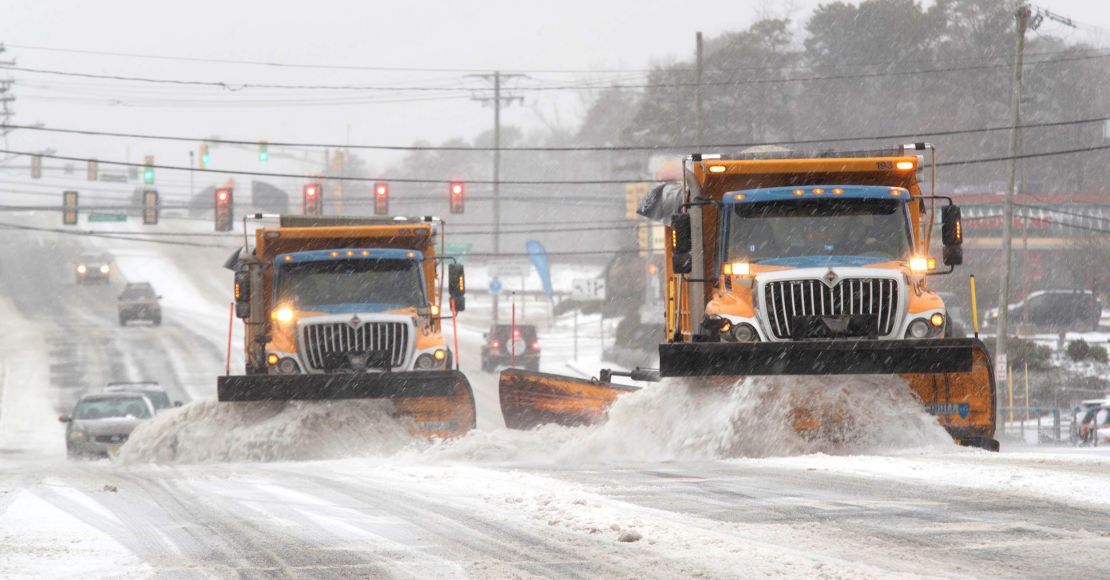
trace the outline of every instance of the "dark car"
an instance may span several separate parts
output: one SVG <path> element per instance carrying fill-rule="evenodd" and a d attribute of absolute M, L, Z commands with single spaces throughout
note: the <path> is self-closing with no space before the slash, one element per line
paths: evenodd
<path fill-rule="evenodd" d="M 482 370 L 492 372 L 499 366 L 509 366 L 513 364 L 514 352 L 515 348 L 515 367 L 538 372 L 540 361 L 540 345 L 534 325 L 518 325 L 514 328 L 510 325 L 495 325 L 484 335 L 485 341 L 481 349 L 481 362 Z"/>
<path fill-rule="evenodd" d="M 1025 322 L 1038 329 L 1054 331 L 1092 331 L 1098 328 L 1102 308 L 1101 299 L 1090 290 L 1045 290 L 1031 293 L 1025 300 L 1010 305 L 1008 309 L 1008 320 L 1011 325 Z M 993 328 L 997 324 L 998 310 L 993 308 L 986 316 L 983 324 L 984 328 Z"/>
<path fill-rule="evenodd" d="M 162 315 L 160 303 L 161 296 L 157 295 L 151 285 L 145 281 L 136 283 L 128 283 L 118 298 L 118 308 L 119 324 L 124 327 L 128 322 L 136 320 L 148 321 L 156 325 L 161 325 Z"/>
<path fill-rule="evenodd" d="M 141 393 L 129 392 L 87 394 L 78 401 L 71 416 L 63 416 L 58 419 L 67 425 L 65 434 L 67 454 L 70 458 L 93 457 L 104 457 L 113 454 L 126 442 L 134 428 L 143 421 L 151 419 L 155 412 L 152 403 Z"/>
<path fill-rule="evenodd" d="M 172 401 L 165 390 L 159 383 L 151 381 L 142 381 L 138 382 L 111 382 L 105 387 L 104 392 L 133 392 L 142 394 L 151 402 L 156 412 L 173 407 L 178 407 L 182 405 L 182 401 Z"/>
<path fill-rule="evenodd" d="M 80 257 L 75 267 L 76 284 L 88 284 L 92 283 L 107 284 L 110 282 L 111 267 L 111 260 L 109 256 L 105 254 L 95 253 L 86 253 Z"/>

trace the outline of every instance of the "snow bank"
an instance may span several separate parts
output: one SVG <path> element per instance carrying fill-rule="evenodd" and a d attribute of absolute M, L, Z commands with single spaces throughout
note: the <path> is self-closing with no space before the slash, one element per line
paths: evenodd
<path fill-rule="evenodd" d="M 625 462 L 779 456 L 816 453 L 851 454 L 952 444 L 951 438 L 922 407 L 902 380 L 894 377 L 846 376 L 842 377 L 746 378 L 732 385 L 717 388 L 693 387 L 674 382 L 657 384 L 619 399 L 611 409 L 609 421 L 597 426 L 574 428 L 545 426 L 532 431 L 478 431 L 460 439 L 436 443 L 428 450 L 405 450 L 412 460 L 515 461 L 544 463 Z M 801 435 L 794 427 L 802 409 L 824 426 L 810 435 Z"/>
<path fill-rule="evenodd" d="M 389 401 L 357 401 L 227 404 L 205 401 L 163 414 L 136 429 L 118 457 L 124 463 L 166 462 L 273 461 L 360 457 L 388 458 L 402 463 L 475 462 L 547 464 L 609 463 L 784 456 L 818 453 L 851 454 L 933 446 L 951 446 L 949 435 L 924 411 L 901 379 L 886 377 L 792 378 L 749 378 L 716 388 L 692 387 L 676 382 L 660 383 L 620 398 L 611 409 L 609 422 L 595 426 L 572 428 L 549 425 L 530 431 L 478 430 L 458 439 L 430 443 L 413 440 L 401 424 L 391 417 Z M 823 427 L 805 435 L 794 428 L 801 414 L 809 413 Z"/>
<path fill-rule="evenodd" d="M 305 460 L 374 455 L 379 456 L 394 454 L 414 442 L 404 426 L 391 416 L 392 406 L 387 400 L 303 402 L 219 403 L 213 400 L 205 400 L 161 413 L 156 418 L 140 425 L 121 449 L 117 460 L 123 463 L 192 463 Z"/>

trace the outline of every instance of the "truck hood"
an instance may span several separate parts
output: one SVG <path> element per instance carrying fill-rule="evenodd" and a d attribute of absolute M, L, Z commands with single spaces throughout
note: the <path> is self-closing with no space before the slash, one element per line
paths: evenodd
<path fill-rule="evenodd" d="M 794 268 L 819 268 L 842 267 L 862 267 L 877 264 L 885 264 L 892 261 L 888 258 L 871 256 L 831 255 L 833 256 L 806 256 L 766 259 L 758 261 L 758 265 L 775 266 Z"/>
<path fill-rule="evenodd" d="M 307 305 L 302 308 L 303 312 L 308 312 L 326 314 L 367 313 L 388 313 L 401 311 L 412 307 L 401 304 L 375 303 L 347 303 L 345 304 L 317 305 Z"/>

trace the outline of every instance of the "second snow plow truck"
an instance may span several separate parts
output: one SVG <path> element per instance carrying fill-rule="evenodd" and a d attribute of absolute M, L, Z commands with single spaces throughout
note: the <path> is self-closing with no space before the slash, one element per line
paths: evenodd
<path fill-rule="evenodd" d="M 389 399 L 394 413 L 414 433 L 431 437 L 448 437 L 463 434 L 475 427 L 475 408 L 472 390 L 465 376 L 453 367 L 455 358 L 441 331 L 442 256 L 436 256 L 436 237 L 441 235 L 443 224 L 435 219 L 306 217 L 281 216 L 279 227 L 258 227 L 253 251 L 245 247 L 227 262 L 235 272 L 235 312 L 245 322 L 245 375 L 219 377 L 218 400 L 224 402 L 357 399 Z M 448 265 L 446 279 L 454 314 L 465 308 L 463 266 Z"/>
<path fill-rule="evenodd" d="M 659 371 L 633 370 L 631 378 L 686 377 L 696 385 L 733 385 L 738 377 L 761 375 L 898 375 L 959 444 L 995 450 L 995 385 L 989 353 L 978 338 L 952 338 L 944 303 L 928 285 L 928 276 L 949 273 L 962 262 L 960 210 L 948 198 L 923 194 L 919 177 L 929 144 L 917 144 L 879 150 L 840 152 L 751 151 L 730 158 L 697 154 L 686 158 L 683 182 L 658 186 L 640 206 L 641 214 L 667 225 L 665 342 L 659 346 Z M 608 370 L 593 381 L 513 369 L 501 373 L 500 398 L 507 426 L 526 429 L 542 423 L 583 424 L 604 420 L 609 405 L 620 395 L 635 389 L 611 383 Z M 943 272 L 930 252 L 929 243 L 936 218 L 940 217 Z M 820 433 L 820 427 L 801 409 L 795 416 L 795 430 Z"/>

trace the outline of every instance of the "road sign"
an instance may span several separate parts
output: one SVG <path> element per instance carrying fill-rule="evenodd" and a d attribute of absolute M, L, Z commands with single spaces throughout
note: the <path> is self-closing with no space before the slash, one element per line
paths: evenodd
<path fill-rule="evenodd" d="M 572 298 L 577 299 L 593 299 L 605 297 L 605 280 L 602 278 L 583 278 L 583 279 L 574 279 L 573 284 Z"/>
<path fill-rule="evenodd" d="M 501 293 L 502 289 L 502 285 L 499 279 L 493 277 L 489 284 L 489 292 L 493 295 L 497 295 Z"/>
<path fill-rule="evenodd" d="M 1003 388 L 1006 386 L 1008 379 L 1007 366 L 1007 358 L 1006 354 L 1001 354 L 996 357 L 995 364 L 995 381 L 998 388 Z"/>
<path fill-rule="evenodd" d="M 126 222 L 128 217 L 124 214 L 89 213 L 88 222 Z"/>
<path fill-rule="evenodd" d="M 528 266 L 523 264 L 515 263 L 495 262 L 490 265 L 490 275 L 494 278 L 521 278 L 527 276 L 528 272 Z"/>
<path fill-rule="evenodd" d="M 99 174 L 99 181 L 107 182 L 111 182 L 128 183 L 128 175 L 125 173 L 109 173 L 105 172 Z"/>
<path fill-rule="evenodd" d="M 464 261 L 463 257 L 472 250 L 473 244 L 471 243 L 451 243 L 449 242 L 444 244 L 444 252 L 446 255 L 455 257 L 460 264 Z"/>

